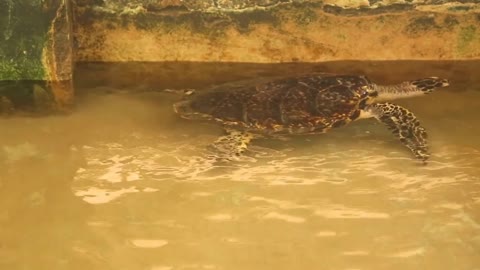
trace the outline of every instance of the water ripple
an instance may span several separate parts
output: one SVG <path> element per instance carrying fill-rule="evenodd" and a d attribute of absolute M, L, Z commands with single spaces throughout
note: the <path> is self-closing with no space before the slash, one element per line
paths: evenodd
<path fill-rule="evenodd" d="M 254 151 L 244 158 L 236 161 L 220 163 L 207 155 L 204 147 L 212 137 L 199 138 L 194 144 L 190 139 L 165 142 L 165 137 L 159 138 L 164 141 L 148 144 L 142 143 L 146 138 L 133 138 L 117 143 L 108 142 L 85 146 L 84 150 L 87 161 L 86 168 L 81 168 L 77 173 L 75 184 L 77 193 L 92 196 L 92 191 L 87 191 L 93 186 L 101 189 L 103 184 L 118 185 L 118 190 L 132 190 L 146 181 L 207 181 L 222 180 L 257 183 L 261 185 L 274 186 L 296 185 L 300 186 L 324 184 L 335 185 L 344 185 L 351 182 L 381 180 L 386 183 L 385 187 L 402 190 L 405 194 L 434 189 L 463 182 L 473 182 L 479 179 L 480 152 L 470 148 L 446 147 L 437 149 L 431 162 L 425 166 L 419 165 L 411 158 L 400 152 L 391 151 L 383 155 L 376 154 L 383 143 L 375 142 L 360 149 L 355 145 L 331 146 L 332 150 L 316 153 L 306 148 L 307 155 L 299 150 L 289 149 L 282 151 L 259 147 L 254 147 Z M 108 191 L 109 197 L 116 198 L 118 193 Z M 155 138 L 147 138 L 151 142 L 155 142 Z"/>

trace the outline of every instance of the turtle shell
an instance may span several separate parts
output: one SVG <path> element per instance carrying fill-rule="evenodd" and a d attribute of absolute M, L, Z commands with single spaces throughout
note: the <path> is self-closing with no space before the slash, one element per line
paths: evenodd
<path fill-rule="evenodd" d="M 249 130 L 254 132 L 258 131 L 270 133 L 282 132 L 293 133 L 312 133 L 321 132 L 329 128 L 343 125 L 358 117 L 366 101 L 374 90 L 371 83 L 367 78 L 362 76 L 311 74 L 295 77 L 265 80 L 257 80 L 217 86 L 190 96 L 186 100 L 175 104 L 175 111 L 185 118 L 190 119 L 215 120 L 225 125 Z"/>

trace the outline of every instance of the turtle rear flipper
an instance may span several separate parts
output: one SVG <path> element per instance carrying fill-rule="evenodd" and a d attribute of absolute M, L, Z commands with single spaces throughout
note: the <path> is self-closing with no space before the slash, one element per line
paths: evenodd
<path fill-rule="evenodd" d="M 231 160 L 240 157 L 244 153 L 253 137 L 251 133 L 235 130 L 226 130 L 227 134 L 218 138 L 214 143 L 209 146 L 213 153 L 214 158 L 222 160 Z"/>
<path fill-rule="evenodd" d="M 402 107 L 391 103 L 375 103 L 377 104 L 368 105 L 364 110 L 369 113 L 378 120 L 383 123 L 399 138 L 402 143 L 412 151 L 416 158 L 424 162 L 429 158 L 429 155 L 427 143 L 427 134 L 425 128 L 423 128 L 418 120 L 413 113 Z"/>

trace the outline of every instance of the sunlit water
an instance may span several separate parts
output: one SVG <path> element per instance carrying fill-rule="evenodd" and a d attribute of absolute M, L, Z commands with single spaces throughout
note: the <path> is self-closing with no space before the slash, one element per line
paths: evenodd
<path fill-rule="evenodd" d="M 480 92 L 479 63 L 431 63 L 427 62 L 375 63 L 347 63 L 306 66 L 290 65 L 177 64 L 85 65 L 77 73 L 78 106 L 72 115 L 40 118 L 12 118 L 0 120 L 0 269 L 119 269 L 123 270 L 228 269 L 461 269 L 480 269 Z M 208 158 L 205 147 L 223 133 L 218 126 L 178 119 L 170 107 L 178 98 L 156 90 L 167 88 L 198 87 L 229 80 L 309 70 L 364 73 L 381 84 L 435 75 L 450 78 L 452 86 L 427 96 L 395 102 L 414 111 L 428 131 L 432 154 L 431 161 L 425 166 L 420 165 L 386 128 L 373 120 L 363 120 L 322 135 L 255 141 L 247 156 L 240 161 L 218 164 Z"/>

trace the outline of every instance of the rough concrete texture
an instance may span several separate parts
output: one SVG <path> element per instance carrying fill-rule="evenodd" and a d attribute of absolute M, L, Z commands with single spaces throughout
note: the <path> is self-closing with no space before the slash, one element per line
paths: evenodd
<path fill-rule="evenodd" d="M 29 0 L 0 0 L 0 113 L 7 113 L 16 109 L 31 109 L 43 111 L 58 110 L 66 110 L 70 104 L 73 94 L 71 83 L 72 79 L 72 13 L 70 0 L 51 0 L 47 1 Z"/>
<path fill-rule="evenodd" d="M 289 0 L 141 0 L 134 1 L 119 0 L 77 0 L 75 10 L 76 22 L 74 31 L 77 49 L 77 61 L 172 61 L 245 62 L 291 62 L 299 61 L 312 62 L 332 60 L 387 60 L 410 59 L 423 60 L 480 59 L 480 4 L 476 1 L 451 2 L 447 1 L 406 1 L 386 0 L 382 1 L 350 0 L 341 1 Z"/>

